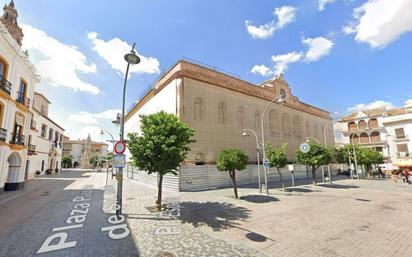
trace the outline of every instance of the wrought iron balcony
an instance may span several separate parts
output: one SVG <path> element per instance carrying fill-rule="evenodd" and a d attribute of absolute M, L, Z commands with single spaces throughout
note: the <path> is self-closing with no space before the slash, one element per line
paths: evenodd
<path fill-rule="evenodd" d="M 30 104 L 30 100 L 29 98 L 25 96 L 23 92 L 17 92 L 17 96 L 16 101 L 21 104 L 27 107 L 28 109 Z"/>
<path fill-rule="evenodd" d="M 24 135 L 20 135 L 12 134 L 12 140 L 11 138 L 10 144 L 15 144 L 19 145 L 24 146 L 24 139 L 25 139 Z"/>
<path fill-rule="evenodd" d="M 0 90 L 4 91 L 5 92 L 9 95 L 10 95 L 11 91 L 11 86 L 13 85 L 2 76 L 0 74 Z"/>
<path fill-rule="evenodd" d="M 6 140 L 7 134 L 7 130 L 3 128 L 0 128 L 0 140 L 1 142 L 5 142 Z"/>

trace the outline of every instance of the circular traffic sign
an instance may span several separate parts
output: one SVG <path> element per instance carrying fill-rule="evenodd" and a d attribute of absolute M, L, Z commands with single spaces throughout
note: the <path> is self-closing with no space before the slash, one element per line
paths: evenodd
<path fill-rule="evenodd" d="M 300 146 L 300 150 L 304 153 L 306 154 L 307 153 L 310 151 L 310 145 L 307 143 L 302 143 Z"/>
<path fill-rule="evenodd" d="M 116 154 L 123 154 L 125 152 L 126 148 L 126 146 L 124 142 L 120 141 L 118 141 L 114 146 L 114 150 Z"/>

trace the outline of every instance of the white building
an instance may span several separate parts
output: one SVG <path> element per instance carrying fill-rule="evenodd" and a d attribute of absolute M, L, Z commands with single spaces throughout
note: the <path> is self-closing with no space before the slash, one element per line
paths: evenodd
<path fill-rule="evenodd" d="M 36 173 L 41 173 L 48 170 L 54 172 L 61 169 L 62 145 L 64 129 L 51 119 L 48 115 L 50 101 L 42 94 L 36 92 L 34 93 L 33 112 L 33 116 L 30 127 L 30 134 L 28 144 L 29 149 L 28 152 L 30 162 L 29 163 L 29 173 L 28 178 L 30 178 Z"/>
<path fill-rule="evenodd" d="M 88 169 L 93 167 L 89 162 L 91 156 L 95 155 L 101 159 L 107 157 L 108 151 L 108 144 L 101 142 L 95 142 L 91 140 L 90 135 L 89 134 L 87 139 L 79 140 L 71 140 L 67 137 L 64 137 L 63 146 L 63 156 L 67 156 L 71 158 L 71 163 L 70 167 Z"/>
<path fill-rule="evenodd" d="M 13 2 L 4 6 L 4 13 L 0 20 L 0 192 L 4 190 L 17 190 L 23 186 L 25 181 L 29 176 L 29 160 L 27 156 L 29 140 L 30 126 L 31 120 L 33 116 L 32 106 L 35 84 L 39 82 L 39 78 L 36 74 L 34 66 L 28 61 L 27 54 L 21 50 L 21 46 L 23 35 L 22 31 L 17 22 L 18 15 Z"/>
<path fill-rule="evenodd" d="M 373 148 L 382 153 L 386 162 L 391 163 L 411 158 L 412 150 L 412 107 L 402 107 L 404 108 L 392 109 L 381 108 L 359 111 L 348 115 L 340 119 L 336 125 L 336 129 L 340 132 L 341 138 L 341 143 L 346 144 L 353 142 L 364 146 Z"/>

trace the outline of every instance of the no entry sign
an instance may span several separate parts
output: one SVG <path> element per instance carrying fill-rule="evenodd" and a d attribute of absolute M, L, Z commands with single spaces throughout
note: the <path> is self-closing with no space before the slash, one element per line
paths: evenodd
<path fill-rule="evenodd" d="M 123 154 L 125 152 L 126 148 L 126 146 L 124 142 L 120 141 L 116 142 L 116 143 L 114 147 L 114 150 L 116 154 Z"/>

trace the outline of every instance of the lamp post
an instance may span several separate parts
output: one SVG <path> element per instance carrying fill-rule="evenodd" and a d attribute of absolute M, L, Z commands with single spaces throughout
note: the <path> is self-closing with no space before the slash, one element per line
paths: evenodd
<path fill-rule="evenodd" d="M 323 133 L 325 145 L 326 149 L 328 147 L 327 143 L 326 134 L 326 127 L 327 129 L 330 125 L 331 124 L 327 124 L 324 128 Z M 328 163 L 328 167 L 327 165 L 329 180 L 330 184 L 332 184 L 332 178 L 331 173 L 330 166 Z"/>
<path fill-rule="evenodd" d="M 105 130 L 101 129 L 101 133 L 99 134 L 103 135 L 106 134 L 110 136 L 112 138 L 111 143 L 112 141 L 112 151 L 114 154 L 114 141 L 115 143 L 113 135 L 109 132 Z M 106 186 L 107 188 L 108 178 L 108 169 L 107 167 L 106 176 Z"/>
<path fill-rule="evenodd" d="M 123 89 L 122 107 L 122 111 L 120 119 L 120 141 L 123 142 L 124 140 L 124 127 L 125 105 L 125 100 L 126 88 L 129 70 L 130 65 L 133 64 L 132 65 L 140 63 L 140 59 L 137 55 L 135 51 L 134 52 L 135 42 L 130 52 L 125 55 L 124 58 L 127 63 L 127 65 L 124 82 Z M 116 177 L 118 181 L 117 195 L 117 199 L 116 214 L 118 216 L 122 214 L 122 195 L 123 173 L 123 168 L 119 168 Z"/>
<path fill-rule="evenodd" d="M 259 188 L 259 192 L 262 193 L 261 177 L 260 168 L 260 149 L 257 135 L 254 130 L 250 129 L 243 129 L 242 137 L 245 137 L 249 135 L 245 132 L 248 131 L 249 131 L 255 136 L 256 142 L 256 146 L 257 160 L 258 178 Z"/>
<path fill-rule="evenodd" d="M 285 95 L 286 94 L 282 93 L 280 95 L 276 97 L 271 101 L 269 102 L 265 108 L 261 118 L 261 128 L 262 142 L 263 160 L 266 160 L 265 144 L 264 129 L 264 117 L 266 112 L 271 104 L 275 102 L 277 104 L 284 104 L 285 102 Z M 268 185 L 267 172 L 267 168 L 264 164 L 264 175 L 266 191 L 266 194 L 269 194 Z"/>
<path fill-rule="evenodd" d="M 359 179 L 359 175 L 357 161 L 356 152 L 354 144 L 352 140 L 351 139 L 355 133 L 353 133 L 349 138 L 350 143 L 351 141 L 354 157 L 354 162 L 355 168 L 357 179 Z"/>

